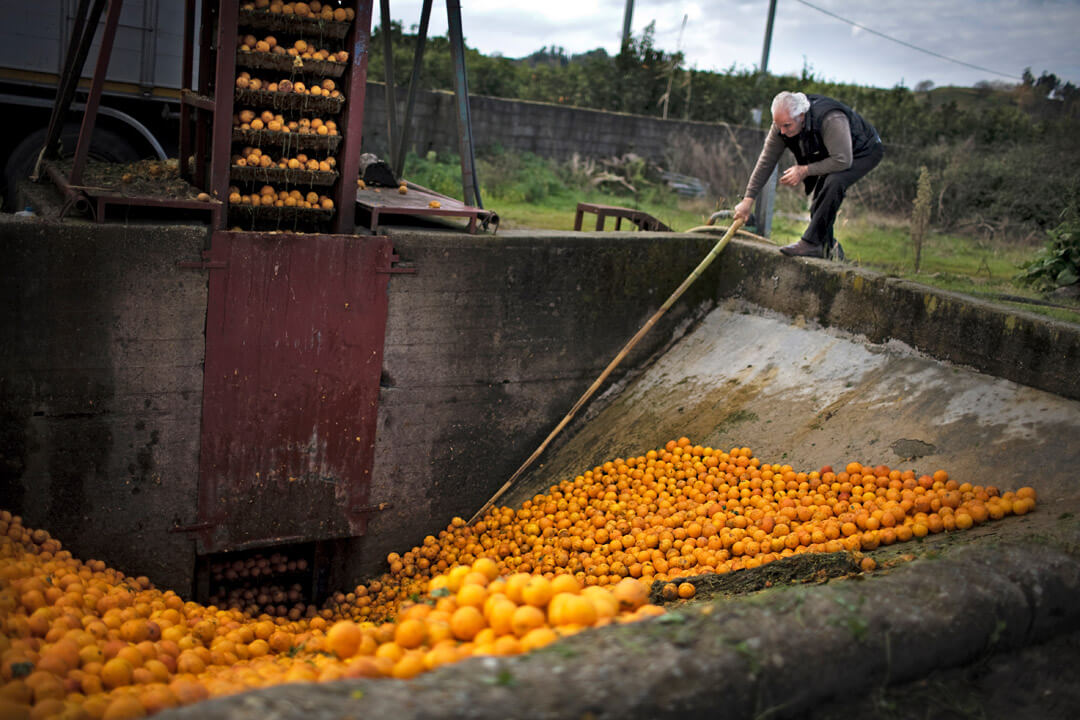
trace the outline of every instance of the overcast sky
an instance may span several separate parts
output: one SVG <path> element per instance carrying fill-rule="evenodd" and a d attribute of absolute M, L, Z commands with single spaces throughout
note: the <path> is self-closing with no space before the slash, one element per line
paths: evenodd
<path fill-rule="evenodd" d="M 981 80 L 1016 82 L 1026 66 L 1038 77 L 1045 70 L 1080 86 L 1080 0 L 778 0 L 768 68 L 772 74 L 799 74 L 804 66 L 824 80 L 886 88 L 929 80 L 936 85 L 970 86 Z M 518 58 L 546 46 L 563 46 L 570 55 L 601 47 L 613 54 L 618 52 L 626 0 L 540 0 L 526 3 L 503 0 L 461 0 L 463 25 L 467 45 L 482 52 Z M 684 14 L 688 19 L 680 42 L 686 65 L 700 70 L 755 69 L 760 65 L 769 0 L 635 0 L 631 33 L 637 36 L 655 19 L 655 44 L 669 53 L 678 50 Z M 421 0 L 392 0 L 391 15 L 409 31 L 419 23 Z M 434 2 L 429 34 L 446 35 L 446 3 Z M 967 64 L 963 65 L 893 42 L 877 33 Z M 816 7 L 860 25 L 863 29 L 819 11 Z M 377 4 L 372 25 L 380 23 Z"/>

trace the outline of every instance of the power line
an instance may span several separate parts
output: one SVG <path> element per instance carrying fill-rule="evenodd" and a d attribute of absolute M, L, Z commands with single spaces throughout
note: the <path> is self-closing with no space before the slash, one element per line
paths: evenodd
<path fill-rule="evenodd" d="M 797 0 L 797 2 L 831 17 L 870 33 L 917 51 L 954 63 L 984 72 L 990 73 L 1011 79 L 1020 80 L 1020 77 L 969 63 L 926 49 L 888 35 L 850 20 L 804 0 Z"/>

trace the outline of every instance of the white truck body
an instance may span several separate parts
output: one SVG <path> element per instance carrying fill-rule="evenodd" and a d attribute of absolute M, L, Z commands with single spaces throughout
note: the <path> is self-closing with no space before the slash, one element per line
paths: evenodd
<path fill-rule="evenodd" d="M 185 4 L 182 0 L 129 0 L 123 4 L 112 49 L 90 156 L 122 162 L 148 157 L 162 158 L 175 154 L 179 136 L 178 101 L 182 71 Z M 4 137 L 0 138 L 0 165 L 3 169 L 4 209 L 13 210 L 15 184 L 26 177 L 41 146 L 73 31 L 80 0 L 0 0 L 0 109 L 7 118 Z M 87 89 L 95 70 L 107 9 L 106 5 L 83 70 L 81 83 L 61 138 L 65 153 L 73 150 Z"/>
<path fill-rule="evenodd" d="M 158 88 L 178 90 L 180 86 L 184 19 L 184 3 L 180 0 L 129 0 L 123 3 L 107 75 L 109 82 L 133 85 L 146 91 Z M 0 0 L 0 68 L 8 78 L 27 72 L 59 76 L 70 40 L 79 0 Z M 87 78 L 92 77 L 101 40 L 100 26 L 82 74 Z"/>

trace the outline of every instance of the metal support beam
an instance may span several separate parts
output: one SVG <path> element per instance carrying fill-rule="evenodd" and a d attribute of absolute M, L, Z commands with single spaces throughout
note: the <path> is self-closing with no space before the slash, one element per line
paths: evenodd
<path fill-rule="evenodd" d="M 88 158 L 92 135 L 103 88 L 105 81 L 113 43 L 122 7 L 122 0 L 109 0 L 108 11 L 99 49 L 95 70 L 85 108 L 79 136 L 69 178 L 71 185 L 81 185 L 83 172 Z M 93 31 L 88 28 L 88 32 L 92 35 Z"/>
<path fill-rule="evenodd" d="M 370 39 L 370 31 L 373 9 L 371 0 L 358 0 L 353 28 L 346 39 L 346 44 L 350 49 L 350 66 L 347 72 L 347 102 L 342 122 L 345 134 L 342 153 L 339 162 L 341 173 L 334 199 L 336 210 L 332 227 L 333 233 L 350 234 L 355 233 L 355 219 L 357 196 L 357 189 L 354 183 L 359 173 Z"/>
<path fill-rule="evenodd" d="M 219 15 L 217 8 L 212 7 L 212 0 L 202 0 L 199 32 L 199 44 L 200 50 L 197 76 L 194 80 L 198 88 L 191 88 L 204 97 L 214 97 L 214 38 L 213 19 Z M 209 143 L 212 133 L 213 111 L 198 110 L 194 113 L 195 121 L 195 133 L 193 173 L 195 179 L 193 184 L 203 189 L 210 188 L 209 158 L 210 152 Z"/>
<path fill-rule="evenodd" d="M 392 41 L 390 4 L 389 0 L 380 0 L 381 33 L 382 33 L 384 60 L 385 92 L 385 99 L 388 131 L 387 140 L 389 148 L 388 156 L 392 158 L 396 156 L 396 148 L 400 142 L 397 119 L 396 91 L 394 73 L 393 43 Z"/>
<path fill-rule="evenodd" d="M 776 7 L 776 0 L 770 0 L 770 3 L 764 40 L 762 58 L 759 70 L 762 74 L 767 73 L 768 62 L 771 45 L 771 39 L 774 23 Z"/>
<path fill-rule="evenodd" d="M 193 64 L 194 60 L 195 26 L 196 4 L 195 0 L 185 0 L 184 39 L 184 44 L 182 50 L 181 89 L 196 90 L 192 83 L 194 73 Z"/>
<path fill-rule="evenodd" d="M 774 167 L 773 171 L 762 190 L 756 204 L 757 232 L 765 237 L 771 237 L 771 229 L 775 206 L 775 199 L 778 181 L 778 168 Z M 770 3 L 760 68 L 761 77 L 764 77 L 767 71 L 776 7 L 776 0 L 770 0 Z M 771 114 L 766 122 L 767 127 L 771 120 Z"/>
<path fill-rule="evenodd" d="M 184 41 L 182 53 L 181 84 L 181 90 L 194 90 L 193 83 L 193 72 L 195 33 L 195 0 L 185 0 Z M 178 155 L 180 176 L 191 183 L 193 178 L 192 170 L 187 160 L 192 154 L 192 146 L 191 125 L 193 121 L 193 109 L 186 103 L 181 102 L 180 111 L 180 135 L 178 143 Z"/>
<path fill-rule="evenodd" d="M 392 167 L 396 177 L 401 178 L 404 172 L 405 159 L 407 154 L 410 128 L 415 106 L 416 95 L 420 84 L 420 77 L 432 5 L 432 0 L 424 0 L 422 8 L 416 43 L 412 73 L 409 86 L 404 119 L 401 125 L 400 134 Z"/>
<path fill-rule="evenodd" d="M 459 0 L 447 0 L 448 30 L 452 60 L 454 67 L 455 97 L 458 114 L 458 124 L 459 144 L 461 159 L 464 200 L 465 204 L 483 208 L 475 173 L 475 162 L 465 58 L 465 49 L 461 19 L 461 8 Z"/>
<path fill-rule="evenodd" d="M 221 0 L 217 19 L 216 66 L 214 85 L 215 110 L 213 116 L 210 158 L 211 173 L 209 191 L 212 197 L 223 202 L 227 200 L 232 147 L 232 116 L 236 71 L 236 56 L 235 47 L 239 16 L 239 0 Z M 223 228 L 226 221 L 224 216 L 218 229 Z"/>
<path fill-rule="evenodd" d="M 101 16 L 105 6 L 105 0 L 95 0 L 92 11 L 88 0 L 80 0 L 59 83 L 57 89 L 57 97 L 52 109 L 45 141 L 30 179 L 35 181 L 40 177 L 42 159 L 59 157 L 59 140 L 65 120 L 72 104 L 79 80 Z"/>

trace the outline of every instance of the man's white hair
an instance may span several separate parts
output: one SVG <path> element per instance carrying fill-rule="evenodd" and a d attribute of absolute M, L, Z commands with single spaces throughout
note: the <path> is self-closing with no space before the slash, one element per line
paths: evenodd
<path fill-rule="evenodd" d="M 784 109 L 789 115 L 793 119 L 806 113 L 810 107 L 810 103 L 806 95 L 801 92 L 782 91 L 776 95 L 772 102 L 771 111 L 774 116 L 780 108 Z"/>

